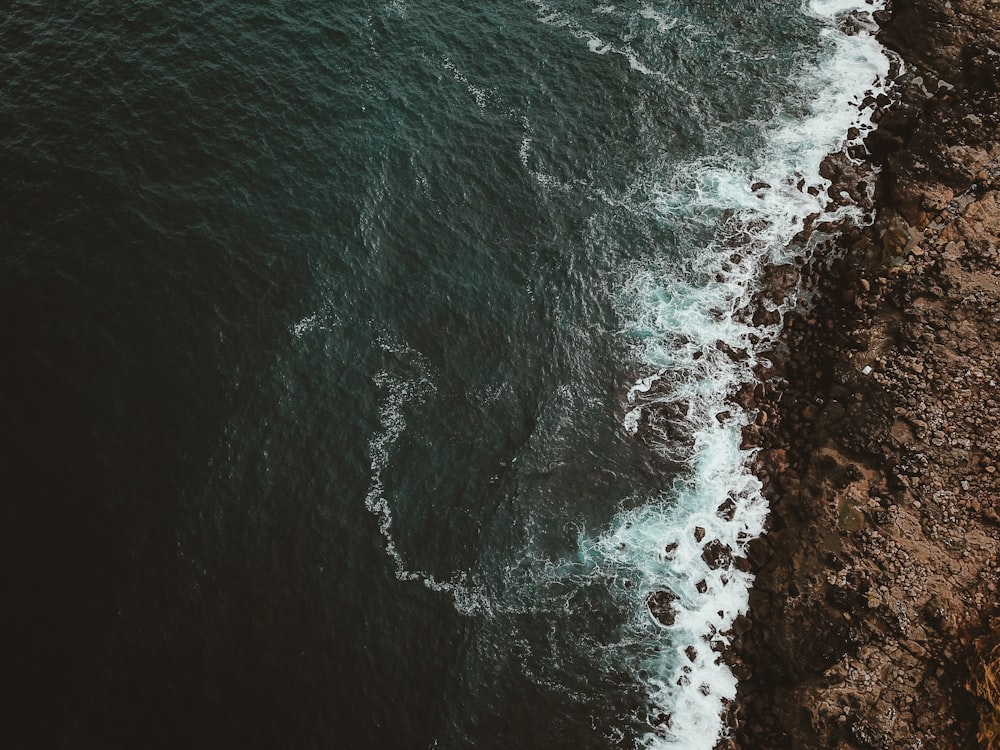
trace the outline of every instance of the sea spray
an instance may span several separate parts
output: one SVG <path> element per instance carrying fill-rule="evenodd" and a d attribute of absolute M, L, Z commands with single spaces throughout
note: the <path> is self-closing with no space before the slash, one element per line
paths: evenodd
<path fill-rule="evenodd" d="M 740 562 L 751 540 L 763 533 L 768 507 L 749 465 L 754 451 L 741 448 L 743 428 L 756 416 L 728 400 L 740 386 L 755 383 L 755 369 L 769 366 L 764 354 L 776 339 L 781 324 L 754 326 L 746 313 L 760 289 L 761 271 L 769 264 L 791 261 L 791 242 L 814 215 L 864 222 L 867 218 L 857 206 L 827 207 L 829 182 L 819 174 L 825 155 L 841 149 L 852 126 L 863 136 L 872 128 L 868 102 L 886 87 L 890 61 L 872 34 L 868 5 L 857 1 L 818 1 L 806 5 L 803 11 L 826 21 L 821 32 L 825 57 L 795 80 L 792 95 L 812 103 L 803 117 L 778 118 L 766 128 L 764 147 L 758 159 L 733 161 L 723 154 L 697 160 L 674 172 L 680 176 L 656 189 L 657 214 L 693 239 L 680 263 L 639 271 L 632 286 L 636 305 L 634 333 L 650 371 L 629 390 L 625 426 L 688 467 L 664 494 L 618 516 L 599 538 L 581 538 L 581 556 L 596 568 L 614 570 L 631 582 L 634 611 L 625 640 L 634 641 L 641 632 L 653 646 L 641 649 L 635 664 L 645 679 L 648 701 L 639 718 L 650 728 L 640 743 L 648 748 L 710 749 L 725 732 L 724 711 L 736 695 L 737 679 L 719 654 L 729 646 L 733 624 L 747 609 L 752 576 Z M 849 13 L 861 28 L 849 34 L 838 26 Z M 686 445 L 674 436 L 687 432 Z M 777 312 L 794 302 L 794 293 Z M 664 418 L 674 429 L 663 430 Z"/>

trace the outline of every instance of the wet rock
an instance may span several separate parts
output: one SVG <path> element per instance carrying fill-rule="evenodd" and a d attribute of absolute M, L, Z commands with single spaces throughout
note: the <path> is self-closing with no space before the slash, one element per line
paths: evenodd
<path fill-rule="evenodd" d="M 751 320 L 754 326 L 759 327 L 766 327 L 778 324 L 781 320 L 781 313 L 775 309 L 769 309 L 761 305 L 755 307 Z"/>
<path fill-rule="evenodd" d="M 716 341 L 715 345 L 717 349 L 725 354 L 735 362 L 744 361 L 749 358 L 749 351 L 745 348 L 737 348 L 730 345 L 721 339 L 720 339 Z"/>
<path fill-rule="evenodd" d="M 729 566 L 732 560 L 732 551 L 730 547 L 719 540 L 711 540 L 702 548 L 702 559 L 709 568 L 714 569 L 724 568 Z"/>
<path fill-rule="evenodd" d="M 732 497 L 729 497 L 719 505 L 716 511 L 718 516 L 727 521 L 732 521 L 735 516 L 736 508 L 737 508 L 736 503 Z"/>
<path fill-rule="evenodd" d="M 741 433 L 741 450 L 747 450 L 761 446 L 761 434 L 759 426 L 752 424 L 744 427 Z"/>
<path fill-rule="evenodd" d="M 735 618 L 731 631 L 737 635 L 742 635 L 749 631 L 752 626 L 752 622 L 747 616 L 740 614 Z"/>
<path fill-rule="evenodd" d="M 793 289 L 797 288 L 800 278 L 800 271 L 794 264 L 787 263 L 767 266 L 761 274 L 760 285 L 762 292 L 761 299 L 769 301 L 774 305 L 782 304 Z"/>
<path fill-rule="evenodd" d="M 655 591 L 647 597 L 647 605 L 653 617 L 661 624 L 665 626 L 671 626 L 675 623 L 677 614 L 674 604 L 679 598 L 674 592 L 665 589 Z"/>
<path fill-rule="evenodd" d="M 755 403 L 755 384 L 751 383 L 747 383 L 740 387 L 730 398 L 731 401 L 747 411 L 751 410 Z"/>

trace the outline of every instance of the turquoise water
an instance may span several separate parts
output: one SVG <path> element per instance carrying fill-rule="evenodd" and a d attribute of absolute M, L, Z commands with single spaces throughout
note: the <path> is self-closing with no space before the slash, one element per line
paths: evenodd
<path fill-rule="evenodd" d="M 821 184 L 817 160 L 843 137 L 863 94 L 886 70 L 874 42 L 835 30 L 850 3 L 652 2 L 486 2 L 469 9 L 440 2 L 215 1 L 172 5 L 14 2 L 0 21 L 0 309 L 8 352 L 1 447 L 7 463 L 3 561 L 11 581 L 5 640 L 18 697 L 2 708 L 22 747 L 712 748 L 734 682 L 711 648 L 745 604 L 747 576 L 731 566 L 705 569 L 694 525 L 738 554 L 767 513 L 737 444 L 747 414 L 716 421 L 727 390 L 750 377 L 757 349 L 744 365 L 718 354 L 717 339 L 745 346 L 752 331 L 739 317 L 760 268 L 820 205 L 795 183 Z M 685 403 L 685 415 L 660 437 L 634 433 L 658 403 Z M 645 597 L 665 587 L 680 594 L 678 623 L 667 628 L 650 616 Z M 734 520 L 715 513 L 729 496 L 738 502 Z M 757 178 L 772 186 L 762 198 L 749 189 Z M 742 231 L 743 258 L 727 261 Z"/>

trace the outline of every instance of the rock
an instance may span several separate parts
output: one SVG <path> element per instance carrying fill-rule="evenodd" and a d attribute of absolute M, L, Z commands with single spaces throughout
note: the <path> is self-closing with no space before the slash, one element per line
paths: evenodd
<path fill-rule="evenodd" d="M 673 604 L 680 598 L 670 590 L 661 589 L 653 592 L 647 598 L 647 605 L 653 617 L 661 624 L 668 627 L 674 625 L 676 618 L 676 611 Z"/>
<path fill-rule="evenodd" d="M 922 206 L 930 211 L 939 212 L 945 209 L 954 196 L 953 191 L 942 185 L 938 185 L 929 188 L 924 191 L 921 202 Z"/>
<path fill-rule="evenodd" d="M 767 474 L 772 477 L 779 476 L 789 469 L 789 459 L 787 451 L 782 448 L 775 448 L 761 451 L 756 461 L 756 466 L 758 470 Z"/>
<path fill-rule="evenodd" d="M 732 521 L 735 516 L 736 508 L 736 503 L 732 497 L 729 497 L 719 505 L 716 511 L 718 516 L 727 521 Z"/>
<path fill-rule="evenodd" d="M 741 613 L 735 618 L 731 631 L 737 635 L 742 635 L 749 631 L 752 626 L 750 619 Z"/>
<path fill-rule="evenodd" d="M 702 548 L 702 559 L 710 569 L 717 569 L 729 566 L 732 560 L 732 551 L 730 547 L 719 540 L 711 540 Z"/>
<path fill-rule="evenodd" d="M 715 345 L 718 350 L 724 353 L 735 362 L 744 361 L 749 358 L 749 351 L 745 348 L 735 348 L 720 339 L 716 341 Z"/>
<path fill-rule="evenodd" d="M 760 429 L 755 423 L 744 427 L 741 434 L 741 450 L 748 450 L 754 448 L 759 447 L 761 443 L 761 436 Z"/>
<path fill-rule="evenodd" d="M 731 396 L 730 400 L 737 405 L 746 411 L 750 411 L 753 407 L 755 403 L 755 397 L 754 393 L 755 387 L 753 383 L 747 383 L 742 386 Z"/>

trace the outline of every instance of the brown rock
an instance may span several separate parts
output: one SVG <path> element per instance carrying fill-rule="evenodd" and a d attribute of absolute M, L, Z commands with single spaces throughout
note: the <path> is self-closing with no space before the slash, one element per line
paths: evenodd
<path fill-rule="evenodd" d="M 654 618 L 664 626 L 672 626 L 676 619 L 676 611 L 673 604 L 680 598 L 670 590 L 656 590 L 647 597 L 647 606 Z"/>
<path fill-rule="evenodd" d="M 732 560 L 732 551 L 730 547 L 719 540 L 711 540 L 702 548 L 702 560 L 712 569 L 716 569 L 729 566 Z"/>

